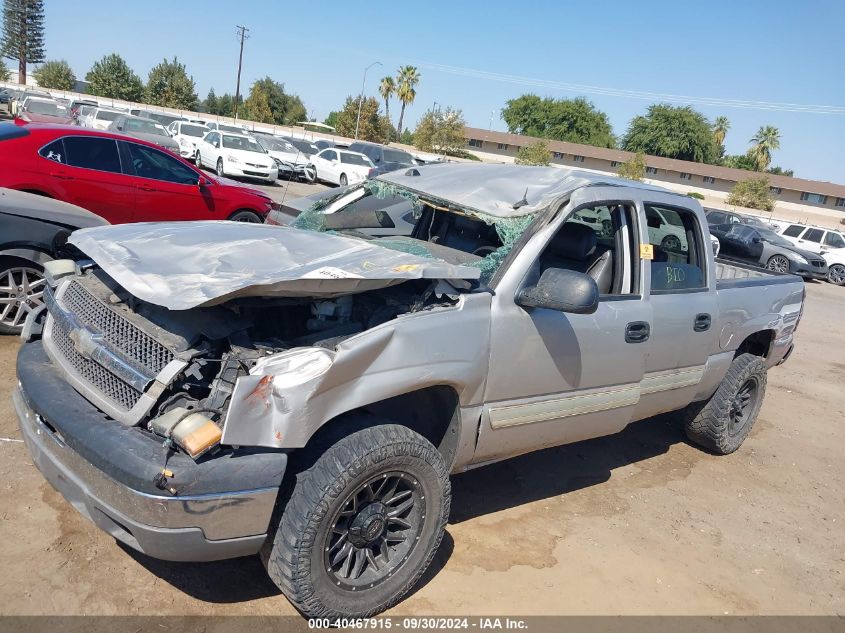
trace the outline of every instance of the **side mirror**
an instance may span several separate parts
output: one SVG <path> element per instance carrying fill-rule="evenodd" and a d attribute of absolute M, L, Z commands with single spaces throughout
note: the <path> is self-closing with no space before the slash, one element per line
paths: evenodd
<path fill-rule="evenodd" d="M 756 236 L 752 238 L 752 243 L 755 244 L 759 244 L 763 242 L 762 238 L 758 236 Z"/>
<path fill-rule="evenodd" d="M 523 288 L 516 297 L 516 304 L 524 307 L 541 308 L 578 314 L 592 314 L 597 310 L 599 298 L 599 291 L 596 281 L 586 274 L 566 269 L 548 268 L 542 274 L 536 285 Z"/>

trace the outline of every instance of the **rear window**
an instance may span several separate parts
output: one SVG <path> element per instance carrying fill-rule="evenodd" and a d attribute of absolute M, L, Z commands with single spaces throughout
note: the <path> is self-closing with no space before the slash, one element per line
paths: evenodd
<path fill-rule="evenodd" d="M 101 110 L 97 112 L 95 119 L 102 120 L 114 121 L 121 113 Z"/>
<path fill-rule="evenodd" d="M 29 132 L 26 128 L 10 123 L 0 123 L 0 141 L 4 141 L 27 136 Z"/>
<path fill-rule="evenodd" d="M 783 231 L 783 235 L 790 237 L 798 237 L 803 231 L 805 227 L 798 225 L 792 225 Z"/>
<path fill-rule="evenodd" d="M 180 128 L 181 134 L 194 137 L 200 138 L 209 130 L 206 128 L 201 126 L 195 125 L 189 125 L 183 124 Z"/>
<path fill-rule="evenodd" d="M 397 150 L 384 149 L 383 154 L 385 162 L 413 163 L 413 157 L 409 153 Z"/>
<path fill-rule="evenodd" d="M 355 165 L 367 166 L 369 164 L 364 157 L 359 155 L 346 153 L 340 153 L 341 161 L 343 163 Z"/>
<path fill-rule="evenodd" d="M 817 243 L 821 242 L 824 232 L 819 229 L 809 229 L 804 236 L 804 239 L 810 241 Z"/>
<path fill-rule="evenodd" d="M 62 139 L 58 139 L 42 148 L 39 152 L 39 155 L 52 161 L 64 164 L 66 163 L 63 143 Z"/>

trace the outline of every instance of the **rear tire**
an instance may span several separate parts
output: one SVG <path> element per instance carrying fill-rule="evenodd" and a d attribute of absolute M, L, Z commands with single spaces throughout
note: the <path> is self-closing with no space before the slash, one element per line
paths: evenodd
<path fill-rule="evenodd" d="M 684 412 L 685 431 L 689 439 L 696 444 L 716 454 L 726 455 L 738 449 L 748 435 L 757 417 L 764 398 L 767 380 L 767 374 L 765 360 L 758 356 L 746 353 L 735 358 L 715 393 L 707 400 L 689 405 Z"/>
<path fill-rule="evenodd" d="M 203 167 L 200 151 L 198 150 L 197 150 L 194 158 L 195 160 L 195 164 L 197 168 L 202 169 Z"/>
<path fill-rule="evenodd" d="M 223 162 L 222 158 L 218 158 L 216 165 L 216 173 L 218 177 L 225 177 Z"/>
<path fill-rule="evenodd" d="M 393 606 L 416 584 L 430 563 L 440 544 L 450 509 L 450 485 L 447 468 L 441 455 L 426 439 L 404 426 L 385 424 L 354 432 L 339 440 L 319 455 L 310 467 L 298 474 L 289 500 L 282 510 L 274 541 L 266 543 L 261 556 L 271 578 L 296 608 L 309 617 L 369 617 Z"/>
<path fill-rule="evenodd" d="M 46 283 L 43 276 L 43 268 L 38 264 L 30 260 L 16 257 L 0 257 L 0 334 L 18 335 L 22 331 L 25 320 L 29 313 L 39 308 L 43 303 L 43 293 Z"/>

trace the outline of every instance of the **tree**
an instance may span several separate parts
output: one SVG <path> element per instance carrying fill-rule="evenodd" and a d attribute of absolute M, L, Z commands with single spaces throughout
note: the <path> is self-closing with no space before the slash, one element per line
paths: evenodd
<path fill-rule="evenodd" d="M 607 114 L 596 109 L 593 103 L 582 97 L 574 99 L 562 99 L 542 98 L 532 94 L 527 94 L 508 101 L 502 112 L 502 117 L 507 124 L 510 132 L 602 147 L 616 147 L 616 141 Z"/>
<path fill-rule="evenodd" d="M 550 164 L 550 152 L 548 144 L 544 139 L 527 146 L 521 147 L 517 153 L 515 163 L 523 165 L 534 165 L 545 166 Z"/>
<path fill-rule="evenodd" d="M 64 90 L 73 90 L 76 83 L 76 78 L 72 70 L 67 61 L 63 60 L 57 61 L 49 61 L 44 64 L 34 72 L 34 77 L 40 87 L 51 89 Z"/>
<path fill-rule="evenodd" d="M 399 139 L 401 143 L 408 145 L 413 145 L 415 141 L 414 135 L 411 131 L 406 129 L 402 133 Z"/>
<path fill-rule="evenodd" d="M 749 152 L 749 156 L 755 160 L 758 171 L 765 171 L 771 162 L 771 152 L 780 148 L 780 133 L 777 127 L 771 126 L 761 126 L 755 136 L 749 141 L 753 144 Z"/>
<path fill-rule="evenodd" d="M 791 169 L 785 169 L 778 166 L 774 166 L 767 169 L 766 172 L 775 175 L 780 175 L 792 177 L 794 176 L 794 171 Z"/>
<path fill-rule="evenodd" d="M 217 98 L 217 110 L 216 114 L 219 116 L 230 117 L 234 116 L 234 96 L 228 93 L 225 93 Z M 239 109 L 243 102 L 243 97 L 239 95 Z"/>
<path fill-rule="evenodd" d="M 462 149 L 466 142 L 464 130 L 466 124 L 461 111 L 448 107 L 444 109 L 430 110 L 421 118 L 413 135 L 413 143 L 419 149 L 425 151 L 435 151 L 445 154 L 452 154 Z"/>
<path fill-rule="evenodd" d="M 743 169 L 753 171 L 757 171 L 757 164 L 754 158 L 752 158 L 748 153 L 740 155 L 730 155 L 724 156 L 720 162 L 722 166 L 738 169 Z"/>
<path fill-rule="evenodd" d="M 403 122 L 406 106 L 412 104 L 416 96 L 415 86 L 419 83 L 421 76 L 417 68 L 413 66 L 408 65 L 399 68 L 396 80 L 397 86 L 396 93 L 401 103 L 401 107 L 397 133 L 401 137 L 403 126 Z"/>
<path fill-rule="evenodd" d="M 385 136 L 385 132 L 383 126 L 384 120 L 379 111 L 379 103 L 375 97 L 365 97 L 360 103 L 360 123 L 358 127 L 358 139 L 375 142 L 382 142 Z M 339 135 L 354 138 L 358 117 L 359 97 L 348 96 L 344 105 L 337 115 L 336 130 Z"/>
<path fill-rule="evenodd" d="M 656 104 L 649 107 L 646 115 L 641 115 L 633 118 L 622 141 L 625 150 L 670 158 L 714 164 L 718 156 L 719 151 L 714 139 L 711 125 L 704 115 L 688 107 L 676 107 L 664 104 Z"/>
<path fill-rule="evenodd" d="M 261 123 L 274 123 L 274 116 L 270 106 L 268 95 L 257 81 L 252 87 L 249 96 L 244 103 L 244 118 L 253 121 Z"/>
<path fill-rule="evenodd" d="M 0 58 L 0 81 L 6 82 L 10 81 L 11 73 L 2 58 Z"/>
<path fill-rule="evenodd" d="M 44 31 L 44 9 L 43 0 L 4 0 L 3 7 L 3 28 L 0 40 L 0 52 L 2 56 L 18 61 L 19 83 L 26 84 L 27 63 L 35 64 L 42 63 L 45 58 Z"/>
<path fill-rule="evenodd" d="M 268 76 L 256 81 L 252 86 L 252 90 L 258 87 L 265 93 L 272 116 L 271 122 L 280 125 L 290 125 L 307 120 L 307 111 L 301 99 L 296 95 L 286 94 L 284 85 Z"/>
<path fill-rule="evenodd" d="M 333 128 L 337 128 L 337 124 L 338 112 L 336 111 L 331 111 L 328 116 L 324 119 L 323 123 Z"/>
<path fill-rule="evenodd" d="M 616 173 L 621 177 L 637 181 L 641 181 L 645 178 L 646 168 L 645 155 L 641 152 L 637 152 L 635 156 L 620 165 Z"/>
<path fill-rule="evenodd" d="M 385 116 L 388 122 L 388 126 L 392 126 L 389 113 L 389 99 L 396 91 L 396 85 L 393 77 L 387 76 L 381 79 L 379 86 L 379 92 L 384 100 L 385 108 Z M 388 134 L 387 142 L 390 143 L 390 137 Z"/>
<path fill-rule="evenodd" d="M 172 62 L 165 60 L 153 67 L 149 74 L 145 94 L 146 102 L 152 105 L 181 109 L 196 109 L 198 99 L 193 78 L 188 75 L 184 64 L 179 63 L 175 56 Z"/>
<path fill-rule="evenodd" d="M 213 87 L 210 88 L 206 98 L 201 105 L 203 109 L 206 113 L 211 114 L 217 115 L 219 106 L 218 99 L 215 92 Z"/>
<path fill-rule="evenodd" d="M 87 73 L 85 78 L 89 85 L 88 92 L 93 95 L 125 100 L 130 101 L 140 101 L 143 93 L 143 85 L 141 79 L 132 71 L 124 60 L 118 54 L 110 54 L 97 61 Z"/>
<path fill-rule="evenodd" d="M 727 203 L 733 205 L 766 211 L 771 211 L 774 207 L 774 202 L 771 193 L 768 178 L 763 176 L 751 178 L 737 182 L 731 191 L 727 199 Z"/>
<path fill-rule="evenodd" d="M 724 146 L 724 142 L 727 133 L 730 128 L 730 122 L 726 116 L 717 116 L 714 122 L 713 129 L 713 135 L 715 143 L 719 146 Z"/>

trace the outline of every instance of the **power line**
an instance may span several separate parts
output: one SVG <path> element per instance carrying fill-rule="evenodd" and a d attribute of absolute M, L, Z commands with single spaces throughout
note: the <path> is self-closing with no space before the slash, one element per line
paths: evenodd
<path fill-rule="evenodd" d="M 238 109 L 240 97 L 240 83 L 243 55 L 244 40 L 249 38 L 248 33 L 250 29 L 244 26 L 238 25 L 237 27 L 237 35 L 240 41 L 240 48 L 235 96 L 234 105 L 234 117 L 237 121 L 238 113 Z"/>
<path fill-rule="evenodd" d="M 448 65 L 415 61 L 418 66 L 445 73 L 514 84 L 572 92 L 655 101 L 663 101 L 720 107 L 819 114 L 845 114 L 845 106 L 838 106 L 786 103 L 693 96 L 612 88 L 546 80 Z"/>

